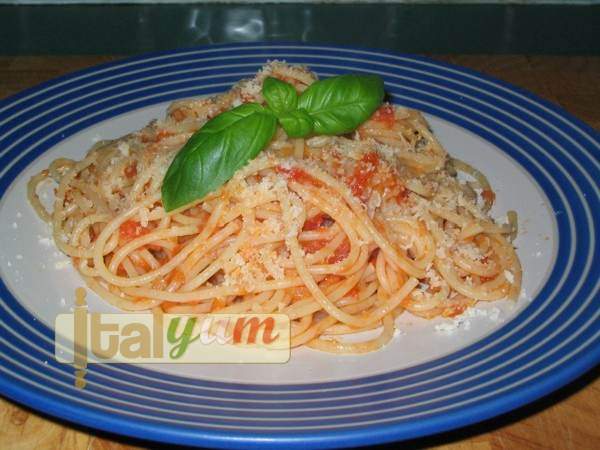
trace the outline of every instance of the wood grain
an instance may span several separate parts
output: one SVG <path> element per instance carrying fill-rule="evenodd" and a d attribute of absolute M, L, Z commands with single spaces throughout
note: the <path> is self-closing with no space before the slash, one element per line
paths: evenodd
<path fill-rule="evenodd" d="M 596 369 L 562 390 L 523 408 L 493 419 L 455 431 L 402 443 L 402 449 L 471 450 L 517 450 L 521 449 L 592 450 L 600 449 L 600 369 Z M 436 55 L 436 59 L 461 65 L 486 73 L 531 91 L 560 106 L 600 131 L 600 57 L 565 57 L 510 55 L 495 56 L 480 55 L 458 56 Z M 157 448 L 155 444 L 90 430 L 50 418 L 0 397 L 0 449 L 107 449 L 121 450 L 152 447 Z M 89 66 L 114 60 L 117 56 L 62 56 L 58 57 L 0 57 L 0 99 L 47 80 Z M 376 447 L 381 449 L 394 448 L 398 446 L 389 445 Z"/>

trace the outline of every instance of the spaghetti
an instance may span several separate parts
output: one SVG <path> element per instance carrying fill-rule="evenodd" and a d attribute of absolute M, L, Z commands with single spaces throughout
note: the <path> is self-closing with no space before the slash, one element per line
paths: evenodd
<path fill-rule="evenodd" d="M 283 79 L 301 92 L 317 79 L 308 69 L 272 61 L 252 79 L 242 81 L 225 94 L 209 98 L 179 101 L 169 107 L 166 118 L 120 139 L 97 143 L 82 161 L 59 159 L 29 181 L 28 198 L 40 217 L 51 224 L 56 247 L 69 256 L 89 288 L 118 308 L 131 311 L 158 308 L 173 313 L 240 312 L 286 313 L 292 321 L 292 345 L 342 353 L 361 353 L 379 349 L 393 337 L 396 317 L 405 312 L 426 318 L 456 316 L 479 301 L 518 297 L 521 281 L 521 266 L 512 244 L 516 231 L 516 215 L 510 211 L 508 224 L 498 225 L 487 215 L 496 197 L 484 175 L 471 166 L 448 157 L 419 112 L 385 104 L 352 135 L 291 140 L 280 129 L 267 149 L 219 189 L 197 202 L 167 214 L 160 203 L 160 185 L 171 160 L 190 136 L 212 117 L 247 101 L 262 103 L 261 86 L 265 76 Z M 56 183 L 53 211 L 45 210 L 36 191 L 48 179 Z M 379 337 L 360 342 L 340 341 L 341 336 L 379 328 Z M 458 174 L 463 173 L 471 181 L 462 181 Z"/>

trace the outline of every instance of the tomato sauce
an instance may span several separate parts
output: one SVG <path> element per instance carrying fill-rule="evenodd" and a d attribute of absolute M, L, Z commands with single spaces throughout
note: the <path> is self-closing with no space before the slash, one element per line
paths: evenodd
<path fill-rule="evenodd" d="M 137 164 L 134 162 L 126 167 L 124 171 L 125 176 L 129 178 L 132 178 L 136 176 L 137 174 Z"/>
<path fill-rule="evenodd" d="M 179 108 L 173 111 L 172 110 L 171 117 L 172 117 L 176 120 L 174 121 L 180 122 L 186 119 L 187 115 L 185 113 L 182 109 Z"/>
<path fill-rule="evenodd" d="M 166 130 L 159 130 L 156 134 L 152 135 L 143 134 L 141 137 L 141 141 L 144 143 L 149 143 L 153 142 L 156 143 L 160 141 L 165 138 L 173 135 L 174 134 Z"/>
<path fill-rule="evenodd" d="M 319 213 L 305 221 L 303 228 L 303 231 L 313 231 L 322 229 L 328 227 L 332 222 L 332 218 L 328 215 L 324 213 Z"/>
<path fill-rule="evenodd" d="M 310 292 L 306 287 L 303 286 L 299 287 L 292 288 L 291 292 L 292 302 L 294 302 L 311 296 Z"/>
<path fill-rule="evenodd" d="M 393 107 L 389 104 L 385 104 L 376 110 L 371 119 L 382 124 L 387 128 L 393 128 L 395 121 L 395 112 Z"/>
<path fill-rule="evenodd" d="M 350 252 L 350 242 L 346 238 L 335 250 L 333 254 L 328 258 L 327 263 L 332 264 L 338 263 L 346 259 Z"/>
<path fill-rule="evenodd" d="M 483 199 L 486 203 L 494 203 L 495 199 L 495 193 L 492 191 L 488 189 L 486 189 L 482 191 L 481 195 Z"/>
<path fill-rule="evenodd" d="M 326 245 L 327 245 L 327 241 L 325 240 L 311 240 L 309 241 L 303 241 L 301 244 L 305 252 L 311 254 L 316 252 L 321 249 Z"/>
<path fill-rule="evenodd" d="M 376 262 L 378 256 L 379 250 L 378 248 L 374 250 L 373 250 L 369 257 L 368 262 L 374 264 L 375 266 Z"/>
<path fill-rule="evenodd" d="M 467 309 L 468 305 L 464 304 L 460 304 L 456 305 L 453 305 L 448 307 L 443 310 L 442 315 L 444 317 L 453 317 L 457 316 L 461 314 Z"/>
<path fill-rule="evenodd" d="M 321 280 L 320 284 L 329 286 L 344 280 L 344 277 L 337 275 L 332 274 L 328 274 Z"/>
<path fill-rule="evenodd" d="M 152 230 L 146 227 L 143 227 L 140 223 L 132 220 L 126 220 L 120 227 L 120 237 L 127 241 L 143 235 L 148 233 Z"/>
<path fill-rule="evenodd" d="M 379 161 L 379 155 L 375 152 L 369 152 L 364 155 L 356 166 L 353 173 L 348 180 L 347 183 L 351 190 L 354 196 L 364 201 L 367 201 L 364 197 L 366 193 L 365 191 L 369 184 L 369 182 L 376 171 Z"/>
<path fill-rule="evenodd" d="M 321 187 L 322 183 L 310 175 L 302 169 L 297 167 L 293 167 L 289 169 L 279 165 L 275 167 L 276 172 L 283 175 L 287 178 L 293 181 L 303 184 L 307 184 L 312 185 L 316 187 Z"/>
<path fill-rule="evenodd" d="M 346 295 L 346 296 L 355 297 L 355 298 L 358 296 L 360 289 L 357 283 Z"/>
<path fill-rule="evenodd" d="M 396 201 L 399 205 L 401 204 L 408 199 L 409 195 L 409 190 L 404 187 L 405 186 L 400 186 L 399 191 L 399 192 L 396 197 Z"/>

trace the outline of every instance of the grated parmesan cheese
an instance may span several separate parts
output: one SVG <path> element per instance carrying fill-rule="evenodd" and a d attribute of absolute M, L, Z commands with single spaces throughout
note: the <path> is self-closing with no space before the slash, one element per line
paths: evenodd
<path fill-rule="evenodd" d="M 399 336 L 405 335 L 406 333 L 402 330 L 396 327 L 394 330 L 393 337 L 395 338 Z"/>
<path fill-rule="evenodd" d="M 45 247 L 50 247 L 53 243 L 51 238 L 38 235 L 38 243 Z"/>
<path fill-rule="evenodd" d="M 425 272 L 427 273 L 425 274 L 429 281 L 429 285 L 433 288 L 436 288 L 441 287 L 446 285 L 446 281 L 441 278 L 437 271 L 432 268 L 431 268 Z"/>
<path fill-rule="evenodd" d="M 70 261 L 68 260 L 62 260 L 54 263 L 54 266 L 55 270 L 62 270 L 70 266 Z"/>
<path fill-rule="evenodd" d="M 462 255 L 471 260 L 481 261 L 484 257 L 479 248 L 479 247 L 474 244 L 469 242 L 470 243 L 462 243 L 457 246 L 458 253 Z"/>
<path fill-rule="evenodd" d="M 128 143 L 124 142 L 119 142 L 118 146 L 118 149 L 122 155 L 126 157 L 130 156 L 130 147 Z"/>
<path fill-rule="evenodd" d="M 436 324 L 434 328 L 436 332 L 446 334 L 453 334 L 457 330 L 461 329 L 467 331 L 471 329 L 471 321 L 463 316 L 459 316 L 449 321 L 445 321 L 439 324 Z"/>
<path fill-rule="evenodd" d="M 246 263 L 245 259 L 238 253 L 237 253 L 231 258 L 231 262 L 237 266 L 240 267 L 244 266 Z"/>
<path fill-rule="evenodd" d="M 445 259 L 447 256 L 446 252 L 446 248 L 443 246 L 441 246 L 437 248 L 435 252 L 437 258 L 441 259 Z"/>
<path fill-rule="evenodd" d="M 488 317 L 491 321 L 496 322 L 500 319 L 501 311 L 499 308 L 495 307 L 491 309 L 488 314 Z"/>

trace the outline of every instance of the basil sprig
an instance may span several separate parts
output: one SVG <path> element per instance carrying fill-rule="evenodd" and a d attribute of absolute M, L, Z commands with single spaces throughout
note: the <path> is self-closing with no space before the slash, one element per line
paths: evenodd
<path fill-rule="evenodd" d="M 263 96 L 268 106 L 278 118 L 279 123 L 290 137 L 305 137 L 314 133 L 320 135 L 333 135 L 344 134 L 352 131 L 369 118 L 381 103 L 384 96 L 384 89 L 383 80 L 378 76 L 348 74 L 334 77 L 313 83 L 298 97 L 294 87 L 283 81 L 270 77 L 265 78 L 263 85 Z"/>
<path fill-rule="evenodd" d="M 162 203 L 166 211 L 171 211 L 194 201 L 217 189 L 231 178 L 236 171 L 245 165 L 262 151 L 272 138 L 276 130 L 276 118 L 270 113 L 266 112 L 262 106 L 251 102 L 222 113 L 206 123 L 203 127 L 192 136 L 176 156 L 168 169 L 162 184 Z"/>
<path fill-rule="evenodd" d="M 320 135 L 337 135 L 351 132 L 369 118 L 380 105 L 384 96 L 384 88 L 383 81 L 380 77 L 372 75 L 359 75 L 350 74 L 333 77 L 314 83 L 299 97 L 298 107 L 304 109 L 312 119 L 314 132 Z"/>
<path fill-rule="evenodd" d="M 278 117 L 279 124 L 280 124 L 288 136 L 294 138 L 299 138 L 307 136 L 313 132 L 314 121 L 305 109 L 299 109 L 291 112 L 284 113 Z"/>
<path fill-rule="evenodd" d="M 383 80 L 378 76 L 349 74 L 334 77 L 313 83 L 299 96 L 293 86 L 276 78 L 268 77 L 264 80 L 262 93 L 266 103 L 266 108 L 256 103 L 247 103 L 220 114 L 209 121 L 191 137 L 176 156 L 167 171 L 162 184 L 162 202 L 166 211 L 172 211 L 201 198 L 218 188 L 230 179 L 236 171 L 245 165 L 266 147 L 273 138 L 278 122 L 289 137 L 299 138 L 311 135 L 336 135 L 351 132 L 369 118 L 381 104 L 384 94 Z"/>
<path fill-rule="evenodd" d="M 263 81 L 262 93 L 265 100 L 270 109 L 277 115 L 290 112 L 297 108 L 298 100 L 298 95 L 295 88 L 290 84 L 276 78 L 268 77 Z"/>

